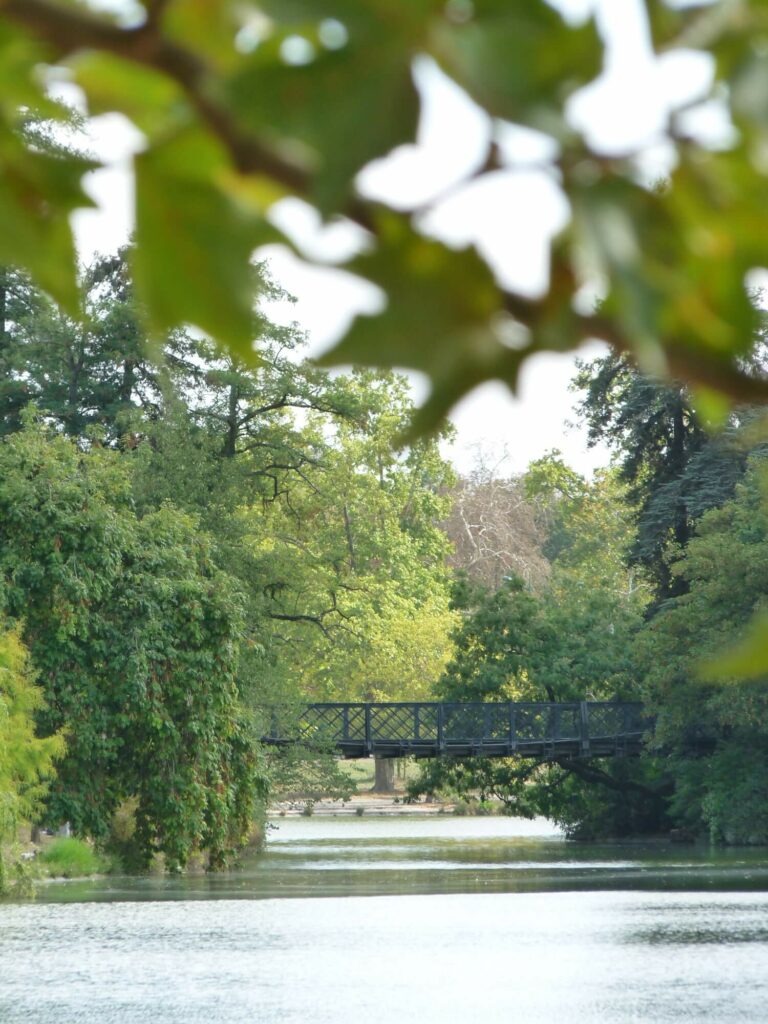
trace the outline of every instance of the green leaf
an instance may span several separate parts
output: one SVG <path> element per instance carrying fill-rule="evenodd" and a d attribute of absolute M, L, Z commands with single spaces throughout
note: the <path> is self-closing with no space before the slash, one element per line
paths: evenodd
<path fill-rule="evenodd" d="M 374 19 L 353 25 L 346 43 L 338 49 L 325 48 L 321 24 L 309 22 L 276 34 L 260 45 L 239 74 L 229 84 L 229 101 L 242 123 L 279 150 L 289 149 L 293 158 L 302 162 L 311 178 L 311 195 L 323 211 L 335 210 L 352 191 L 355 174 L 374 158 L 386 155 L 394 146 L 414 139 L 418 116 L 418 100 L 411 73 L 412 52 L 406 41 Z M 305 45 L 309 62 L 298 65 L 287 63 L 286 48 Z"/>
<path fill-rule="evenodd" d="M 707 660 L 700 668 L 700 677 L 707 681 L 722 681 L 734 678 L 745 680 L 764 679 L 768 674 L 768 611 L 761 611 L 754 616 L 748 625 L 741 640 L 720 656 Z"/>
<path fill-rule="evenodd" d="M 45 47 L 31 36 L 5 21 L 0 21 L 0 109 L 10 123 L 18 117 L 19 107 L 23 105 L 37 112 L 46 112 L 52 103 L 42 90 L 37 72 L 46 55 Z"/>
<path fill-rule="evenodd" d="M 162 14 L 162 29 L 174 42 L 204 55 L 205 59 L 219 71 L 225 72 L 236 64 L 240 56 L 234 44 L 241 21 L 248 16 L 250 5 L 236 0 L 172 0 L 164 8 Z"/>
<path fill-rule="evenodd" d="M 601 68 L 602 47 L 593 19 L 580 26 L 568 26 L 556 11 L 542 0 L 528 0 L 524 3 L 511 3 L 507 0 L 476 0 L 462 17 L 451 17 L 458 5 L 447 5 L 442 24 L 435 26 L 435 55 L 446 71 L 469 90 L 473 97 L 493 115 L 561 134 L 566 131 L 561 105 L 569 94 L 595 77 Z"/>
<path fill-rule="evenodd" d="M 246 357 L 252 357 L 256 276 L 250 259 L 256 246 L 279 237 L 246 198 L 247 188 L 231 168 L 221 148 L 209 135 L 189 130 L 154 146 L 136 157 L 137 219 L 134 265 L 137 291 L 145 305 L 151 329 L 162 334 L 184 323 L 193 324 Z"/>
<path fill-rule="evenodd" d="M 72 211 L 94 205 L 81 188 L 81 179 L 84 173 L 97 167 L 97 163 L 75 156 L 54 155 L 26 148 L 18 136 L 0 123 L 0 264 L 22 266 L 32 274 L 40 285 L 69 312 L 76 314 L 79 307 L 78 287 L 76 277 L 76 255 L 69 218 Z"/>
<path fill-rule="evenodd" d="M 585 257 L 588 266 L 596 270 L 610 287 L 599 312 L 621 327 L 643 369 L 658 376 L 668 367 L 692 366 L 698 352 L 725 375 L 735 374 L 734 357 L 750 350 L 760 319 L 744 285 L 745 274 L 758 260 L 757 230 L 764 234 L 760 218 L 746 216 L 727 157 L 711 154 L 692 165 L 684 161 L 664 190 L 648 190 L 614 174 L 583 186 L 577 182 L 570 191 L 573 209 L 574 262 Z M 745 177 L 744 190 L 751 187 Z"/>
<path fill-rule="evenodd" d="M 124 114 L 142 131 L 151 137 L 189 118 L 190 110 L 182 91 L 173 81 L 163 74 L 109 54 L 88 51 L 78 55 L 68 64 L 74 72 L 77 84 L 86 92 L 90 115 L 96 115 L 117 111 Z"/>
<path fill-rule="evenodd" d="M 500 294 L 486 265 L 472 249 L 458 252 L 416 234 L 405 220 L 392 215 L 381 215 L 378 224 L 382 244 L 377 251 L 359 258 L 350 267 L 383 288 L 389 298 L 387 307 L 380 315 L 359 317 L 341 343 L 320 361 L 326 365 L 345 363 L 373 366 L 380 365 L 383 350 L 390 365 L 411 368 L 428 374 L 433 386 L 432 396 L 415 419 L 415 430 L 435 429 L 440 419 L 462 395 L 483 381 L 499 377 L 514 382 L 521 355 L 503 344 L 492 320 L 500 307 Z"/>

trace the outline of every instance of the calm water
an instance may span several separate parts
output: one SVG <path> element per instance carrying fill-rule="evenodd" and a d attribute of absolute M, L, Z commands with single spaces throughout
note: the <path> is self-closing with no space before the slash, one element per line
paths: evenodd
<path fill-rule="evenodd" d="M 713 851 L 689 847 L 581 846 L 561 841 L 544 822 L 441 817 L 420 819 L 281 819 L 265 854 L 225 877 L 179 879 L 115 879 L 47 885 L 35 904 L 0 904 L 0 1023 L 9 1024 L 201 1024 L 361 1022 L 396 1024 L 519 1022 L 523 1024 L 661 1024 L 665 1022 L 765 1022 L 768 1018 L 768 851 Z"/>

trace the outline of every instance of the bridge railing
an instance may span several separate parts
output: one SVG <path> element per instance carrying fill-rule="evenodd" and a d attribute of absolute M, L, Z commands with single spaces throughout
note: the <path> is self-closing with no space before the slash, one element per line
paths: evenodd
<path fill-rule="evenodd" d="M 271 733 L 263 738 L 266 743 L 281 744 L 294 742 L 334 748 L 347 757 L 371 755 L 400 756 L 413 753 L 417 756 L 454 755 L 508 756 L 516 753 L 525 756 L 555 756 L 637 752 L 648 725 L 641 703 L 613 701 L 583 701 L 579 702 L 454 702 L 316 703 L 280 716 L 274 713 Z"/>

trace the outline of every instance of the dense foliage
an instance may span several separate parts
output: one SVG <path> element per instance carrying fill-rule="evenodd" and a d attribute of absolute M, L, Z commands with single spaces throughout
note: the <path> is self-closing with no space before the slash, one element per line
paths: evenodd
<path fill-rule="evenodd" d="M 14 841 L 19 825 L 37 814 L 56 760 L 63 752 L 63 738 L 60 733 L 41 738 L 36 735 L 34 715 L 43 707 L 43 691 L 35 684 L 30 671 L 28 655 L 16 631 L 3 627 L 0 633 L 0 897 L 11 886 L 6 867 L 5 847 Z"/>
<path fill-rule="evenodd" d="M 250 828 L 257 783 L 255 753 L 239 702 L 235 681 L 241 613 L 236 582 L 214 566 L 209 542 L 194 520 L 168 506 L 139 520 L 130 508 L 129 479 L 116 454 L 102 449 L 83 457 L 72 442 L 33 426 L 10 437 L 0 448 L 0 568 L 4 613 L 23 622 L 23 634 L 46 694 L 47 708 L 38 717 L 44 735 L 66 729 L 67 749 L 48 797 L 48 817 L 53 822 L 70 821 L 76 832 L 106 840 L 116 808 L 129 796 L 138 799 L 136 841 L 143 860 L 160 851 L 172 865 L 184 863 L 196 846 L 208 851 L 214 863 L 240 844 Z"/>
<path fill-rule="evenodd" d="M 133 857 L 142 864 L 159 851 L 174 866 L 203 850 L 215 867 L 240 843 L 269 784 L 335 784 L 326 762 L 262 758 L 256 740 L 275 703 L 296 704 L 309 697 L 407 697 L 446 696 L 642 697 L 659 719 L 653 746 L 638 762 L 520 767 L 513 763 L 438 766 L 423 784 L 478 788 L 525 810 L 543 809 L 579 832 L 651 830 L 675 822 L 730 840 L 768 837 L 764 803 L 765 533 L 759 414 L 744 405 L 768 397 L 758 344 L 764 324 L 750 282 L 765 260 L 766 19 L 761 3 L 644 3 L 651 44 L 669 67 L 692 53 L 712 57 L 712 80 L 695 102 L 715 104 L 727 129 L 715 144 L 673 100 L 653 142 L 670 152 L 663 184 L 644 174 L 645 142 L 612 150 L 575 111 L 607 56 L 594 19 L 570 20 L 547 0 L 391 0 L 291 0 L 136 3 L 127 21 L 85 1 L 5 0 L 0 4 L 0 545 L 1 656 L 0 831 L 38 809 L 105 843 L 118 808 L 134 807 Z M 397 375 L 362 370 L 332 378 L 302 360 L 298 332 L 267 323 L 254 308 L 275 290 L 252 256 L 264 242 L 296 243 L 276 226 L 273 205 L 289 196 L 314 205 L 321 218 L 347 217 L 361 241 L 342 266 L 380 287 L 381 310 L 354 321 L 325 361 L 360 366 L 409 366 L 426 374 L 432 391 L 414 423 L 423 436 L 466 391 L 494 377 L 514 386 L 528 357 L 602 337 L 615 354 L 581 371 L 582 412 L 594 438 L 613 445 L 617 468 L 590 483 L 548 457 L 517 480 L 453 480 L 433 439 L 401 447 L 415 413 Z M 485 142 L 451 186 L 459 197 L 491 185 L 511 190 L 520 167 L 540 176 L 567 214 L 548 246 L 549 274 L 538 293 L 522 294 L 488 254 L 447 244 L 431 228 L 445 195 L 399 205 L 366 191 L 364 169 L 416 137 L 420 103 L 413 68 L 447 76 L 474 101 Z M 78 273 L 69 214 L 89 204 L 81 179 L 97 164 L 66 141 L 73 114 L 51 98 L 47 84 L 60 70 L 82 90 L 90 114 L 121 112 L 144 136 L 134 162 L 136 245 Z M 518 142 L 521 127 L 535 132 L 543 154 L 533 170 Z M 64 731 L 67 745 L 55 779 L 44 793 Z"/>
<path fill-rule="evenodd" d="M 540 516 L 554 552 L 547 584 L 534 592 L 519 576 L 509 576 L 497 591 L 460 581 L 454 597 L 464 616 L 456 635 L 456 653 L 436 688 L 442 699 L 552 701 L 630 699 L 637 696 L 633 646 L 650 593 L 624 561 L 632 541 L 631 514 L 623 489 L 609 473 L 589 485 L 552 456 L 533 464 L 521 483 L 530 496 L 531 514 Z M 535 762 L 473 759 L 427 767 L 413 792 L 438 789 L 471 792 L 502 800 L 512 813 L 543 813 L 557 819 L 574 835 L 625 834 L 665 827 L 666 780 L 658 780 L 655 765 L 636 762 L 565 761 L 543 766 Z"/>
<path fill-rule="evenodd" d="M 475 759 L 427 768 L 413 792 L 444 790 L 500 798 L 513 812 L 550 814 L 576 836 L 638 834 L 677 828 L 683 835 L 708 835 L 721 842 L 768 842 L 765 759 L 768 740 L 765 672 L 755 668 L 754 646 L 765 627 L 767 479 L 756 410 L 740 409 L 717 435 L 703 432 L 686 392 L 645 379 L 613 356 L 581 368 L 575 384 L 583 390 L 582 408 L 595 438 L 606 439 L 617 449 L 616 469 L 588 484 L 551 456 L 533 464 L 520 482 L 545 535 L 540 548 L 552 560 L 546 585 L 533 589 L 519 577 L 508 577 L 499 589 L 460 585 L 455 597 L 464 617 L 456 635 L 456 653 L 437 686 L 441 696 L 462 700 L 555 700 L 628 698 L 642 701 L 657 723 L 639 760 L 563 761 L 548 765 Z M 752 622 L 742 648 L 730 654 L 734 639 Z"/>
<path fill-rule="evenodd" d="M 659 716 L 654 745 L 672 760 L 667 770 L 676 779 L 672 810 L 681 823 L 697 831 L 705 828 L 715 839 L 733 842 L 768 842 L 768 761 L 768 687 L 764 677 L 747 684 L 732 678 L 713 686 L 703 679 L 703 665 L 728 647 L 755 611 L 764 608 L 768 592 L 768 525 L 766 497 L 768 483 L 762 458 L 755 457 L 733 500 L 706 514 L 676 569 L 687 582 L 689 592 L 664 606 L 640 637 L 638 657 L 643 697 Z"/>
<path fill-rule="evenodd" d="M 641 759 L 537 763 L 476 759 L 428 766 L 415 790 L 495 795 L 513 811 L 548 814 L 576 835 L 629 834 L 677 827 L 728 841 L 768 840 L 763 794 L 764 686 L 747 638 L 736 669 L 726 650 L 753 614 L 764 614 L 765 507 L 759 415 L 746 407 L 733 413 L 717 436 L 702 430 L 689 392 L 646 379 L 614 356 L 581 368 L 576 383 L 592 436 L 614 446 L 616 465 L 587 482 L 553 453 L 531 464 L 523 477 L 503 480 L 481 466 L 471 479 L 456 481 L 433 439 L 401 444 L 412 411 L 405 382 L 395 374 L 358 370 L 332 378 L 303 360 L 298 330 L 252 319 L 265 356 L 256 369 L 179 330 L 154 345 L 145 337 L 124 256 L 100 260 L 87 272 L 88 328 L 38 293 L 22 273 L 6 273 L 0 459 L 0 596 L 18 711 L 6 721 L 8 751 L 32 743 L 24 777 L 5 763 L 6 833 L 23 817 L 71 825 L 77 834 L 120 849 L 124 862 L 143 867 L 157 853 L 173 868 L 202 852 L 215 868 L 242 844 L 268 795 L 283 791 L 348 791 L 329 752 L 264 752 L 257 737 L 308 699 L 558 700 L 640 698 L 658 723 Z M 704 681 L 711 672 L 756 676 L 750 687 Z M 30 685 L 18 647 L 22 641 L 41 692 Z"/>
<path fill-rule="evenodd" d="M 142 330 L 124 256 L 98 260 L 88 272 L 88 326 L 65 315 L 18 273 L 5 276 L 4 385 L 8 401 L 0 413 L 0 609 L 20 627 L 47 701 L 36 717 L 41 736 L 66 731 L 67 748 L 45 802 L 46 822 L 69 821 L 77 834 L 114 844 L 114 821 L 130 807 L 134 820 L 119 849 L 124 860 L 141 867 L 159 852 L 169 866 L 181 866 L 198 850 L 216 867 L 244 842 L 270 790 L 349 788 L 330 758 L 261 753 L 257 739 L 271 723 L 275 706 L 317 698 L 424 695 L 448 659 L 454 616 L 449 607 L 448 544 L 439 527 L 452 477 L 433 440 L 400 446 L 410 409 L 406 384 L 394 375 L 363 372 L 332 378 L 301 360 L 299 333 L 253 316 L 265 355 L 256 370 L 218 352 L 209 342 L 177 332 L 153 347 Z"/>
<path fill-rule="evenodd" d="M 605 442 L 616 455 L 621 480 L 628 485 L 627 499 L 635 509 L 637 532 L 628 556 L 631 564 L 642 566 L 654 587 L 655 605 L 685 590 L 685 577 L 672 571 L 672 563 L 691 538 L 696 522 L 707 510 L 721 505 L 732 496 L 736 483 L 744 474 L 750 442 L 744 425 L 755 418 L 755 410 L 741 409 L 732 413 L 723 428 L 715 436 L 705 430 L 688 389 L 679 383 L 674 385 L 643 376 L 624 358 L 610 356 L 581 367 L 574 384 L 584 392 L 578 411 L 588 428 L 589 443 Z"/>

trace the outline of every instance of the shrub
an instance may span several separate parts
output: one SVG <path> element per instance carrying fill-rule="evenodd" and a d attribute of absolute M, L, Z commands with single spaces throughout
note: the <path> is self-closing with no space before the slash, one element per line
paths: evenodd
<path fill-rule="evenodd" d="M 39 859 L 51 876 L 69 878 L 87 876 L 104 871 L 106 866 L 104 862 L 86 842 L 73 838 L 62 838 L 54 840 L 42 853 Z"/>

